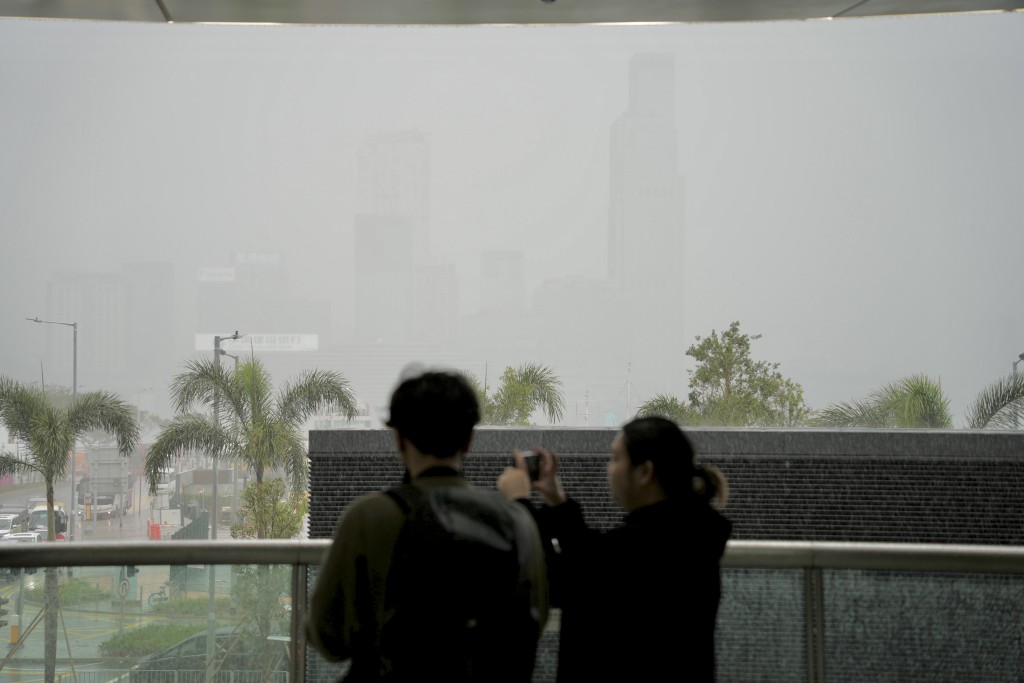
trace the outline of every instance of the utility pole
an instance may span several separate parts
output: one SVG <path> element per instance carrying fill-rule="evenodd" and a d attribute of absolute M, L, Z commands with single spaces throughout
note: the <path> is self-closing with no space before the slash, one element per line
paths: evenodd
<path fill-rule="evenodd" d="M 209 593 L 206 656 L 207 656 L 205 682 L 212 683 L 214 675 L 217 669 L 213 661 L 216 650 L 216 565 L 210 563 L 208 574 L 208 587 Z M 213 477 L 212 506 L 210 522 L 210 540 L 217 540 L 218 503 L 219 454 L 214 454 L 213 461 Z M 215 367 L 219 370 L 220 366 L 221 346 L 222 341 L 240 339 L 242 335 L 236 330 L 233 335 L 223 337 L 218 335 L 214 336 L 214 355 Z M 215 424 L 219 425 L 219 393 L 215 390 L 213 407 Z"/>
<path fill-rule="evenodd" d="M 214 456 L 213 463 L 212 515 L 210 525 L 210 540 L 217 540 L 217 525 L 219 510 L 218 491 L 219 469 L 218 464 L 219 458 Z M 223 337 L 218 335 L 214 337 L 214 360 L 216 368 L 221 368 L 220 357 L 225 353 L 220 348 L 223 341 L 241 339 L 242 335 L 236 330 L 232 335 Z M 215 423 L 219 425 L 219 394 L 215 391 L 213 408 Z"/>

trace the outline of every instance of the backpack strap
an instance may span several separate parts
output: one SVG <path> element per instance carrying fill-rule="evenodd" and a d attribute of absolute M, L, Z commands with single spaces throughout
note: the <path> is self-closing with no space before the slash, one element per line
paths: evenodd
<path fill-rule="evenodd" d="M 407 516 L 411 510 L 411 505 L 405 492 L 405 489 L 412 487 L 405 485 L 397 487 L 394 487 L 383 492 L 396 503 L 402 511 L 403 515 Z"/>

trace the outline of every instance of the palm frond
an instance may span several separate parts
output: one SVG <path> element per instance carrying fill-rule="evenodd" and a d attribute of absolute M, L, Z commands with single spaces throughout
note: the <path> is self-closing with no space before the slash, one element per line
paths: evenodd
<path fill-rule="evenodd" d="M 45 394 L 40 390 L 28 387 L 4 377 L 0 377 L 0 419 L 6 426 L 10 434 L 20 440 L 28 442 L 31 429 L 32 417 L 42 411 L 49 403 Z"/>
<path fill-rule="evenodd" d="M 232 373 L 213 361 L 206 359 L 196 359 L 186 363 L 185 371 L 176 375 L 171 385 L 171 393 L 176 412 L 180 414 L 187 413 L 198 405 L 213 405 L 215 400 L 230 404 L 235 410 L 239 400 L 233 388 Z"/>
<path fill-rule="evenodd" d="M 941 386 L 926 376 L 918 374 L 903 378 L 891 383 L 872 393 L 868 400 L 879 406 L 888 414 L 890 422 L 889 426 L 899 428 L 952 428 L 952 419 L 949 409 L 949 400 L 944 396 Z"/>
<path fill-rule="evenodd" d="M 293 427 L 299 427 L 312 415 L 325 410 L 335 411 L 340 410 L 350 419 L 356 414 L 356 401 L 348 381 L 340 372 L 320 370 L 310 370 L 305 372 L 295 381 L 286 383 L 278 393 L 277 402 L 280 419 Z"/>
<path fill-rule="evenodd" d="M 0 452 L 0 475 L 12 474 L 22 472 L 36 472 L 43 475 L 42 471 L 32 458 L 24 459 L 19 458 L 8 452 Z"/>
<path fill-rule="evenodd" d="M 74 439 L 74 432 L 70 424 L 65 411 L 59 410 L 47 403 L 33 416 L 27 443 L 29 448 L 36 456 L 45 478 L 49 481 L 65 478 L 69 463 L 68 453 L 72 450 Z"/>
<path fill-rule="evenodd" d="M 687 405 L 679 400 L 676 396 L 668 394 L 659 394 L 640 405 L 635 413 L 635 417 L 663 417 L 679 424 L 686 424 L 691 422 L 689 413 L 691 412 Z"/>
<path fill-rule="evenodd" d="M 970 429 L 1010 429 L 1019 428 L 1020 424 L 1024 424 L 1024 374 L 1016 373 L 999 379 L 986 386 L 978 395 L 975 400 L 968 408 L 966 415 L 966 427 Z"/>
<path fill-rule="evenodd" d="M 240 451 L 240 455 L 255 472 L 258 480 L 262 480 L 264 473 L 269 469 L 280 467 L 288 469 L 296 448 L 302 448 L 300 436 L 294 428 L 277 419 L 263 419 L 241 425 Z"/>
<path fill-rule="evenodd" d="M 817 414 L 812 423 L 817 426 L 839 428 L 883 428 L 889 426 L 890 421 L 886 412 L 878 406 L 867 401 L 856 401 L 834 403 L 828 406 Z"/>
<path fill-rule="evenodd" d="M 150 492 L 154 493 L 161 469 L 167 467 L 173 458 L 177 457 L 182 451 L 199 450 L 206 451 L 214 457 L 222 457 L 237 449 L 229 433 L 209 416 L 191 413 L 176 417 L 161 433 L 149 449 L 145 458 L 144 469 L 145 474 L 150 483 Z"/>
<path fill-rule="evenodd" d="M 564 413 L 565 403 L 561 390 L 561 382 L 550 368 L 534 363 L 527 363 L 518 367 L 515 372 L 515 377 L 518 382 L 529 387 L 529 399 L 536 405 L 540 405 L 550 420 L 555 421 L 561 420 Z"/>
<path fill-rule="evenodd" d="M 139 439 L 139 427 L 134 410 L 119 397 L 109 392 L 90 392 L 79 396 L 77 400 L 68 410 L 68 420 L 74 434 L 79 435 L 90 430 L 101 429 L 115 437 L 120 455 L 127 457 L 133 452 Z"/>
<path fill-rule="evenodd" d="M 286 459 L 286 464 L 284 469 L 293 493 L 305 491 L 309 475 L 309 460 L 307 449 L 301 441 L 295 440 L 290 448 L 291 452 L 290 456 Z"/>
<path fill-rule="evenodd" d="M 232 379 L 235 392 L 238 397 L 238 407 L 235 411 L 235 416 L 242 421 L 258 422 L 264 420 L 273 413 L 274 407 L 272 400 L 272 386 L 270 377 L 261 361 L 253 357 L 249 360 L 240 363 Z"/>

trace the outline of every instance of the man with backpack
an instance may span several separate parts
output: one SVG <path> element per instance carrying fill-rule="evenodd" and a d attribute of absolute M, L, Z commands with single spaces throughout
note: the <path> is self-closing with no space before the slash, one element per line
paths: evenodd
<path fill-rule="evenodd" d="M 462 375 L 444 372 L 426 372 L 402 381 L 391 397 L 389 425 L 394 432 L 397 450 L 406 468 L 407 483 L 385 492 L 370 494 L 352 502 L 339 521 L 332 546 L 322 561 L 306 627 L 308 640 L 329 660 L 352 659 L 346 682 L 377 681 L 527 682 L 531 679 L 537 643 L 547 616 L 547 589 L 543 547 L 530 512 L 520 504 L 509 502 L 500 493 L 473 488 L 460 472 L 481 412 L 473 389 Z"/>

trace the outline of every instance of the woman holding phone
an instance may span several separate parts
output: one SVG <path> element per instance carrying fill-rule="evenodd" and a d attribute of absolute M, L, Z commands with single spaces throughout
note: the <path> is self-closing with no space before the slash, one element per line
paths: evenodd
<path fill-rule="evenodd" d="M 697 465 L 692 445 L 675 422 L 653 416 L 629 421 L 614 438 L 606 476 L 612 497 L 627 513 L 623 525 L 603 534 L 587 529 L 579 504 L 566 495 L 558 475 L 558 455 L 540 448 L 537 478 L 531 482 L 522 453 L 515 453 L 516 465 L 502 473 L 497 486 L 509 499 L 528 499 L 531 488 L 537 490 L 545 505 L 533 511 L 549 549 L 549 576 L 553 599 L 562 609 L 558 681 L 714 681 L 714 632 L 720 596 L 719 560 L 731 531 L 731 523 L 715 509 L 723 507 L 728 493 L 724 477 L 715 467 Z"/>

